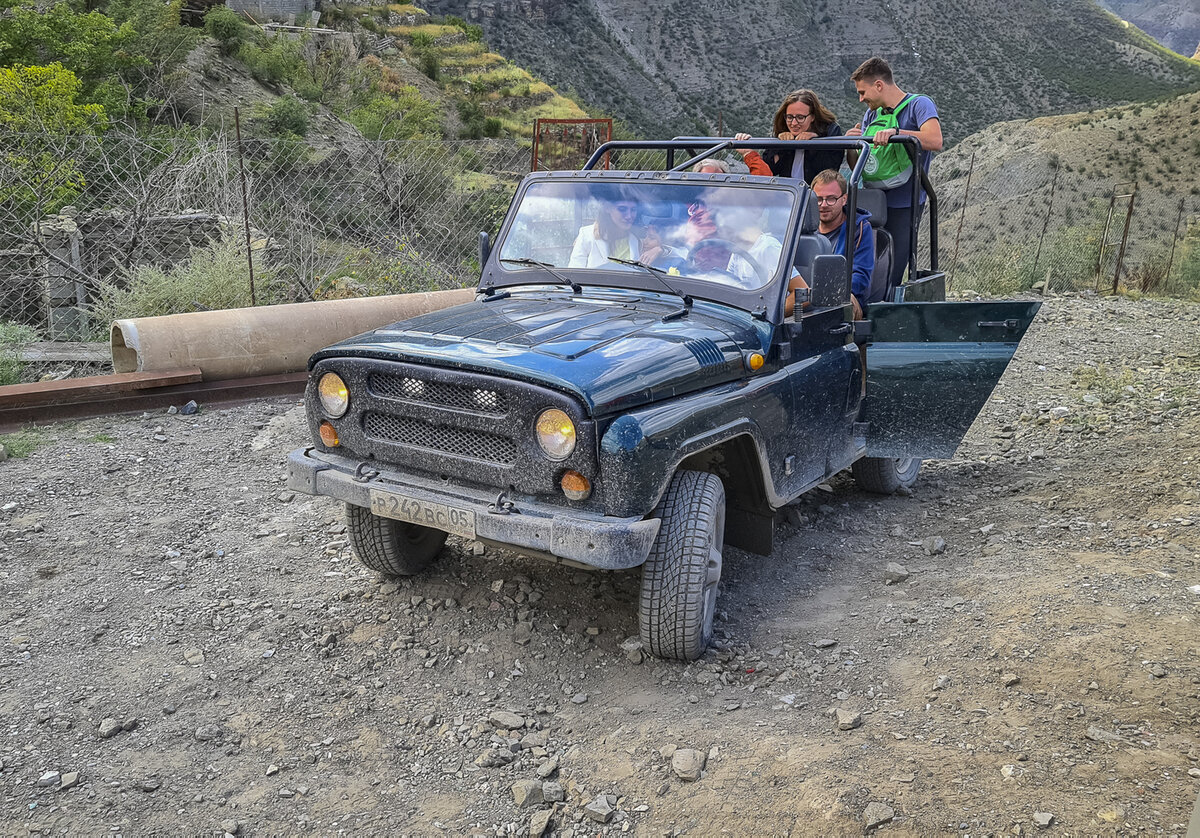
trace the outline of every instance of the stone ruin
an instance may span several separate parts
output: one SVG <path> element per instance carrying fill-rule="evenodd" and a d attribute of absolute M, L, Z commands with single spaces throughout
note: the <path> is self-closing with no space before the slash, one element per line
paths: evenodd
<path fill-rule="evenodd" d="M 145 265 L 170 266 L 186 259 L 194 247 L 203 247 L 230 234 L 243 235 L 239 221 L 210 213 L 195 212 L 138 218 L 116 210 L 82 216 L 72 207 L 65 207 L 60 213 L 46 217 L 34 226 L 25 244 L 0 251 L 0 319 L 32 325 L 50 340 L 79 340 L 88 333 L 87 308 L 92 302 L 97 280 L 115 280 L 130 268 Z"/>

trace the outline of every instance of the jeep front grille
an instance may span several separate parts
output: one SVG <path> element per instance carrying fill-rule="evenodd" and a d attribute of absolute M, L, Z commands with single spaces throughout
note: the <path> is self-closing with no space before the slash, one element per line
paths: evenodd
<path fill-rule="evenodd" d="M 368 387 L 372 393 L 388 399 L 396 399 L 502 416 L 506 414 L 508 409 L 507 394 L 498 390 L 484 387 L 469 387 L 412 377 L 387 374 L 374 374 L 369 377 Z"/>
<path fill-rule="evenodd" d="M 377 440 L 430 451 L 481 460 L 502 465 L 512 465 L 516 458 L 516 446 L 512 439 L 480 431 L 432 423 L 409 417 L 396 416 L 374 412 L 368 412 L 363 415 L 363 428 L 367 436 Z"/>

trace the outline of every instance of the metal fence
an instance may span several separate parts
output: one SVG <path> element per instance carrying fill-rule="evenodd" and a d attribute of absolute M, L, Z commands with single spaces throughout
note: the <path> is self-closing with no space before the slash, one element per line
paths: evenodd
<path fill-rule="evenodd" d="M 531 159 L 529 147 L 503 140 L 371 142 L 350 138 L 322 142 L 221 136 L 163 137 L 110 133 L 101 136 L 7 135 L 0 137 L 0 382 L 16 345 L 35 340 L 68 341 L 104 339 L 111 318 L 223 307 L 457 287 L 472 283 L 478 275 L 477 233 L 495 229 Z M 1200 185 L 1168 182 L 1106 183 L 1043 160 L 987 162 L 950 153 L 935 160 L 932 175 L 940 197 L 940 256 L 953 290 L 1001 295 L 1021 291 L 1113 290 L 1115 284 L 1142 292 L 1194 295 L 1200 284 Z M 664 161 L 659 153 L 624 152 L 610 162 L 618 168 L 660 168 Z M 22 371 L 24 377 L 63 372 L 63 360 Z"/>

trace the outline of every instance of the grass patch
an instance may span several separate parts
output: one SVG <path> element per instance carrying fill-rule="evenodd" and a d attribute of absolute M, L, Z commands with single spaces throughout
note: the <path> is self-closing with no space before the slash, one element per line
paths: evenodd
<path fill-rule="evenodd" d="M 1110 371 L 1104 363 L 1094 367 L 1085 365 L 1078 368 L 1073 372 L 1073 383 L 1077 388 L 1097 396 L 1102 404 L 1113 404 L 1131 395 L 1127 388 L 1133 388 L 1137 382 L 1132 371 L 1124 367 L 1120 372 Z"/>
<path fill-rule="evenodd" d="M 9 322 L 0 322 L 0 385 L 8 385 L 20 383 L 23 369 L 23 364 L 21 360 L 21 351 L 27 344 L 37 340 L 38 336 L 35 330 L 27 326 Z"/>
<path fill-rule="evenodd" d="M 0 436 L 0 443 L 10 457 L 18 458 L 26 456 L 36 450 L 44 441 L 43 435 L 35 431 L 19 431 L 14 433 Z"/>
<path fill-rule="evenodd" d="M 116 438 L 109 434 L 103 433 L 97 433 L 90 438 L 90 442 L 101 444 L 108 444 L 116 442 Z"/>

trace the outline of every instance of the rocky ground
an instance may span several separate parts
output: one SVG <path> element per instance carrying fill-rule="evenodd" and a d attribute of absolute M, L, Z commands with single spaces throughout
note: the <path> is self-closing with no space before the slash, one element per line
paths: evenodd
<path fill-rule="evenodd" d="M 0 832 L 7 834 L 343 834 L 554 835 L 855 835 L 872 828 L 889 835 L 1184 834 L 1200 782 L 1198 620 L 1200 364 L 1196 339 L 1199 306 L 1075 296 L 1049 301 L 955 461 L 929 463 L 911 496 L 868 497 L 845 475 L 783 512 L 773 559 L 728 550 L 715 649 L 691 666 L 643 658 L 633 643 L 638 573 L 584 573 L 453 540 L 429 576 L 399 583 L 376 578 L 350 556 L 338 505 L 285 490 L 283 457 L 306 436 L 295 401 L 41 427 L 33 453 L 0 464 Z"/>

